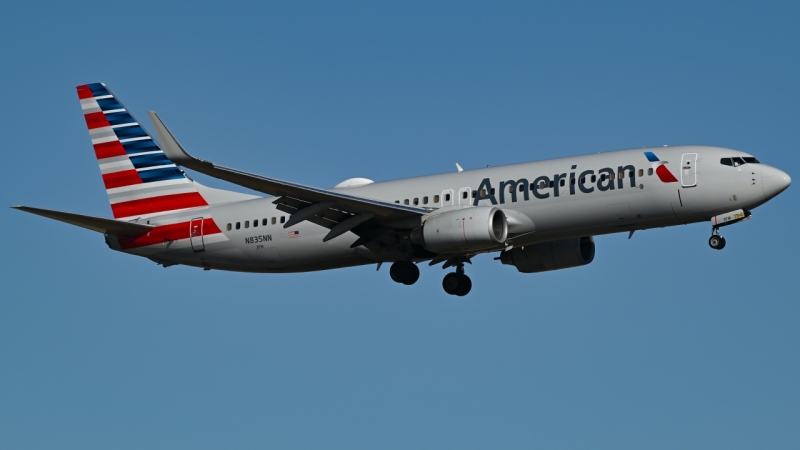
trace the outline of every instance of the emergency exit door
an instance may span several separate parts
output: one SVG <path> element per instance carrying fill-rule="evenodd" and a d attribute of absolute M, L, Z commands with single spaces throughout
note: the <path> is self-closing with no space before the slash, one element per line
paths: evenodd
<path fill-rule="evenodd" d="M 681 183 L 683 187 L 695 187 L 697 183 L 696 166 L 698 153 L 687 153 L 683 154 L 680 167 L 681 167 Z"/>
<path fill-rule="evenodd" d="M 204 251 L 203 230 L 203 217 L 198 217 L 200 218 L 195 218 L 190 221 L 190 241 L 192 248 L 194 252 L 199 252 Z"/>

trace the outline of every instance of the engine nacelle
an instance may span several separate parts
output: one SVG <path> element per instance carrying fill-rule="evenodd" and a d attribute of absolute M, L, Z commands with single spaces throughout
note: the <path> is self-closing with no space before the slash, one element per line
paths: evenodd
<path fill-rule="evenodd" d="M 500 259 L 503 264 L 515 266 L 521 273 L 533 273 L 582 266 L 592 262 L 595 254 L 595 245 L 592 237 L 577 238 L 560 240 L 529 245 L 501 252 Z"/>
<path fill-rule="evenodd" d="M 427 219 L 422 226 L 412 230 L 411 238 L 414 243 L 423 246 L 426 250 L 437 253 L 457 253 L 484 250 L 495 248 L 505 243 L 508 233 L 508 223 L 504 213 L 499 208 L 488 206 L 463 208 L 441 213 Z"/>

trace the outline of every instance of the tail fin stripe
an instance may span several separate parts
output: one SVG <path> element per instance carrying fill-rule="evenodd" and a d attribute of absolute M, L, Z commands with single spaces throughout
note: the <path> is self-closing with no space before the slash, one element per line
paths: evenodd
<path fill-rule="evenodd" d="M 149 140 L 129 141 L 121 144 L 124 148 L 128 155 L 132 155 L 144 152 L 157 151 L 162 151 L 151 139 Z"/>
<path fill-rule="evenodd" d="M 95 112 L 93 113 L 89 113 L 84 116 L 87 126 L 90 130 L 100 128 L 107 127 L 111 125 L 107 119 L 107 117 L 101 112 Z"/>
<path fill-rule="evenodd" d="M 89 87 L 88 85 L 77 86 L 77 90 L 80 101 L 81 100 L 92 98 L 94 97 L 94 95 L 92 91 Z"/>
<path fill-rule="evenodd" d="M 190 193 L 167 195 L 159 197 L 154 197 L 117 203 L 111 205 L 115 218 L 126 217 L 133 217 L 165 211 L 171 211 L 181 209 L 186 209 L 194 207 L 207 206 L 207 204 L 201 195 L 197 192 Z"/>
<path fill-rule="evenodd" d="M 117 172 L 102 174 L 102 178 L 106 189 L 110 189 L 138 184 L 143 182 L 136 170 L 125 170 Z"/>
<path fill-rule="evenodd" d="M 94 144 L 94 148 L 97 159 L 99 160 L 111 157 L 122 156 L 126 156 L 127 154 L 125 149 L 121 143 L 117 140 L 109 142 L 103 143 Z"/>
<path fill-rule="evenodd" d="M 146 132 L 139 126 L 135 126 L 131 127 L 117 128 L 113 130 L 117 137 L 121 141 L 126 139 L 137 138 L 149 138 Z"/>
<path fill-rule="evenodd" d="M 102 83 L 77 86 L 78 95 L 112 209 L 115 218 L 127 218 L 186 209 L 209 206 L 206 201 L 183 172 L 168 158 L 145 130 Z"/>

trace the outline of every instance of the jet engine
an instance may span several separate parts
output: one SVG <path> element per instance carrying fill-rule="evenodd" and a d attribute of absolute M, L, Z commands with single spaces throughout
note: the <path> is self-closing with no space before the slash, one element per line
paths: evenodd
<path fill-rule="evenodd" d="M 488 206 L 463 208 L 441 213 L 428 218 L 421 226 L 413 230 L 411 234 L 412 242 L 423 247 L 428 251 L 443 254 L 485 250 L 498 247 L 505 243 L 508 233 L 508 223 L 504 213 L 499 208 Z"/>
<path fill-rule="evenodd" d="M 533 273 L 582 266 L 592 262 L 595 254 L 595 246 L 593 237 L 582 237 L 541 243 L 514 248 L 510 250 L 501 252 L 500 260 L 503 264 L 515 266 L 521 273 Z"/>

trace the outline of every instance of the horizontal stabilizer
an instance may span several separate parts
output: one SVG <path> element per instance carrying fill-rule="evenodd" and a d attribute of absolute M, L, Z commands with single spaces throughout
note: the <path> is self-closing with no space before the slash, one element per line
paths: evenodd
<path fill-rule="evenodd" d="M 79 214 L 22 206 L 12 206 L 12 208 L 38 215 L 88 229 L 94 231 L 109 234 L 118 234 L 136 236 L 144 234 L 150 231 L 154 226 L 110 219 Z"/>

